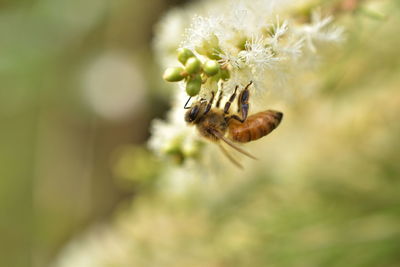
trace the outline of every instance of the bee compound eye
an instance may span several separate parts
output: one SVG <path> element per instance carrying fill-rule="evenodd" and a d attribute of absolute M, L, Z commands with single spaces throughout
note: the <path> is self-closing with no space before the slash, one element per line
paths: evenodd
<path fill-rule="evenodd" d="M 198 105 L 193 106 L 186 114 L 185 119 L 188 122 L 193 122 L 197 117 L 200 109 Z"/>
<path fill-rule="evenodd" d="M 194 121 L 196 119 L 199 112 L 199 106 L 195 105 L 197 106 L 194 106 L 190 113 L 189 117 L 191 121 Z"/>

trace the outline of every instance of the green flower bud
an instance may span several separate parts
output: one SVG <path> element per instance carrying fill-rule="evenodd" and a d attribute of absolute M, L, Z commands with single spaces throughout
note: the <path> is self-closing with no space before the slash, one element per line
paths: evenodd
<path fill-rule="evenodd" d="M 204 147 L 204 143 L 200 141 L 194 141 L 196 142 L 192 142 L 185 144 L 182 145 L 182 153 L 188 158 L 198 158 L 203 147 Z"/>
<path fill-rule="evenodd" d="M 206 49 L 204 44 L 206 43 L 204 42 L 203 41 L 203 45 L 195 47 L 196 52 L 202 55 L 206 55 L 207 53 L 207 49 Z"/>
<path fill-rule="evenodd" d="M 184 77 L 183 73 L 184 71 L 182 67 L 170 67 L 166 69 L 163 75 L 163 79 L 169 82 L 174 82 L 181 81 Z"/>
<path fill-rule="evenodd" d="M 216 75 L 211 78 L 213 79 L 209 79 L 207 82 L 207 86 L 206 88 L 215 93 L 217 93 L 218 89 L 218 85 L 219 77 L 218 79 L 214 79 L 215 76 L 218 76 Z"/>
<path fill-rule="evenodd" d="M 198 94 L 200 90 L 202 84 L 202 80 L 200 75 L 198 75 L 191 77 L 187 82 L 186 87 L 186 91 L 189 96 L 194 96 Z"/>
<path fill-rule="evenodd" d="M 229 79 L 230 77 L 230 73 L 228 69 L 221 69 L 221 79 L 223 79 L 225 81 Z"/>
<path fill-rule="evenodd" d="M 245 36 L 240 36 L 242 37 L 237 38 L 235 42 L 235 46 L 240 50 L 245 50 L 245 46 L 248 40 L 247 39 Z"/>
<path fill-rule="evenodd" d="M 212 50 L 208 51 L 207 56 L 209 58 L 214 60 L 218 60 L 222 58 L 217 54 L 223 53 L 221 52 L 223 51 L 219 48 L 215 48 Z"/>
<path fill-rule="evenodd" d="M 200 72 L 201 68 L 201 63 L 199 59 L 195 57 L 190 57 L 186 62 L 185 66 L 185 70 L 190 74 L 194 74 Z"/>
<path fill-rule="evenodd" d="M 211 34 L 209 39 L 209 43 L 211 47 L 218 47 L 219 45 L 219 41 L 218 37 L 215 34 Z"/>
<path fill-rule="evenodd" d="M 173 140 L 172 140 L 167 144 L 163 148 L 163 152 L 171 158 L 174 162 L 178 164 L 182 164 L 185 159 L 185 155 L 183 154 L 182 147 L 182 138 L 180 137 L 178 137 Z"/>
<path fill-rule="evenodd" d="M 180 148 L 176 148 L 178 149 L 173 149 L 165 151 L 166 155 L 168 155 L 171 160 L 176 164 L 180 165 L 184 162 L 185 158 L 185 156 Z"/>
<path fill-rule="evenodd" d="M 209 60 L 207 61 L 206 61 L 203 67 L 204 72 L 209 76 L 212 76 L 218 73 L 220 69 L 220 66 L 218 62 L 214 60 Z"/>
<path fill-rule="evenodd" d="M 194 55 L 192 51 L 186 48 L 179 48 L 178 51 L 178 59 L 182 64 L 186 64 L 186 62 L 189 58 L 194 57 Z"/>
<path fill-rule="evenodd" d="M 203 40 L 203 41 L 199 46 L 195 47 L 195 50 L 200 54 L 206 56 L 211 59 L 217 60 L 221 59 L 219 55 L 218 54 L 222 53 L 222 51 L 219 46 L 219 41 L 217 37 L 218 36 L 213 35 L 212 34 L 208 40 Z"/>

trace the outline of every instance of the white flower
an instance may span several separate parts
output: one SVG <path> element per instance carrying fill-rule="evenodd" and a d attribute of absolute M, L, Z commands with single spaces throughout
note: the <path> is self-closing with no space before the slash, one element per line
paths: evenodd
<path fill-rule="evenodd" d="M 288 22 L 286 19 L 281 25 L 280 23 L 279 16 L 277 16 L 275 25 L 272 25 L 273 30 L 272 34 L 270 31 L 271 36 L 269 39 L 269 44 L 271 45 L 272 49 L 279 49 L 279 40 L 288 30 Z"/>
<path fill-rule="evenodd" d="M 205 17 L 197 15 L 193 18 L 191 26 L 186 29 L 184 34 L 185 38 L 181 45 L 183 47 L 193 50 L 198 46 L 202 45 L 203 41 L 207 41 L 214 36 L 220 36 L 220 26 L 222 23 L 222 17 Z"/>
<path fill-rule="evenodd" d="M 235 1 L 215 0 L 206 0 L 189 6 L 186 10 L 182 10 L 180 15 L 174 10 L 174 15 L 184 17 L 188 28 L 181 32 L 184 40 L 180 40 L 180 47 L 190 49 L 197 58 L 203 63 L 209 58 L 216 58 L 223 69 L 229 72 L 229 77 L 225 80 L 220 79 L 217 83 L 208 81 L 201 86 L 199 94 L 191 100 L 195 101 L 201 98 L 209 99 L 217 86 L 223 89 L 223 100 L 230 96 L 236 86 L 243 88 L 252 80 L 253 84 L 249 88 L 251 96 L 250 100 L 251 112 L 258 109 L 265 109 L 268 95 L 285 96 L 294 95 L 293 90 L 286 82 L 291 77 L 299 77 L 311 61 L 318 56 L 314 53 L 306 53 L 310 50 L 316 52 L 316 47 L 328 43 L 340 41 L 342 37 L 343 29 L 331 25 L 333 20 L 331 16 L 323 18 L 318 10 L 312 14 L 311 23 L 307 24 L 297 21 L 292 15 L 294 8 L 298 7 L 299 1 L 289 0 L 282 1 L 272 0 Z M 185 89 L 180 81 L 176 93 L 177 97 L 169 117 L 166 122 L 156 120 L 153 125 L 153 135 L 149 143 L 151 148 L 160 154 L 165 153 L 166 149 L 178 140 L 181 146 L 191 146 L 200 139 L 194 127 L 188 127 L 184 122 L 184 111 L 183 106 L 186 100 Z M 189 21 L 186 15 L 191 13 L 196 15 Z M 168 36 L 166 32 L 160 32 L 161 36 Z M 167 24 L 173 20 L 169 19 L 163 22 Z M 164 25 L 162 29 L 168 29 L 169 25 Z M 169 64 L 176 65 L 176 59 Z M 176 31 L 169 29 L 174 32 L 173 36 L 177 36 Z M 162 43 L 155 46 L 162 48 Z M 311 1 L 306 0 L 301 3 Z"/>
<path fill-rule="evenodd" d="M 161 156 L 168 152 L 168 150 L 173 149 L 175 145 L 182 146 L 183 152 L 189 152 L 193 149 L 193 145 L 198 139 L 197 135 L 195 134 L 194 129 L 187 126 L 184 120 L 184 114 L 182 113 L 183 107 L 187 97 L 183 94 L 177 94 L 174 107 L 168 114 L 167 121 L 165 121 L 158 119 L 154 120 L 151 127 L 152 137 L 149 142 L 149 148 L 153 150 L 157 154 Z"/>
<path fill-rule="evenodd" d="M 297 59 L 299 59 L 303 53 L 302 48 L 303 50 L 304 42 L 304 38 L 298 38 L 300 39 L 293 38 L 290 40 L 286 42 L 288 43 L 280 47 L 276 50 L 279 54 L 288 56 L 286 57 L 293 60 L 293 61 L 297 61 Z"/>
<path fill-rule="evenodd" d="M 155 30 L 159 33 L 155 37 L 153 45 L 156 55 L 159 60 L 161 65 L 165 67 L 173 60 L 175 60 L 175 54 L 177 47 L 181 42 L 183 38 L 183 32 L 186 27 L 186 23 L 188 19 L 183 10 L 177 8 L 169 11 L 162 19 L 163 23 L 156 24 Z"/>
<path fill-rule="evenodd" d="M 253 69 L 253 72 L 265 71 L 267 69 L 272 69 L 277 65 L 275 64 L 281 60 L 279 56 L 273 54 L 273 48 L 266 46 L 265 39 L 261 36 L 253 36 L 250 41 L 246 41 L 245 49 L 239 53 L 243 59 L 246 65 Z"/>
<path fill-rule="evenodd" d="M 311 23 L 301 26 L 297 30 L 297 35 L 304 36 L 307 43 L 309 49 L 313 52 L 317 51 L 315 44 L 315 42 L 338 42 L 342 41 L 344 29 L 337 26 L 333 26 L 329 27 L 333 20 L 333 16 L 330 16 L 323 18 L 321 14 L 321 10 L 318 9 L 313 12 L 311 18 Z"/>
<path fill-rule="evenodd" d="M 227 51 L 224 53 L 218 53 L 217 55 L 222 59 L 218 60 L 222 67 L 231 66 L 236 69 L 240 69 L 245 67 L 244 63 L 240 55 L 235 53 L 232 53 Z"/>

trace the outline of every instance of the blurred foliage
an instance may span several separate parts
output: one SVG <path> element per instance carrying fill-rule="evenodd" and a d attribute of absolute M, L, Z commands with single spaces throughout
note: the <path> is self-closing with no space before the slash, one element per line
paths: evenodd
<path fill-rule="evenodd" d="M 45 266 L 54 256 L 57 250 L 73 235 L 92 223 L 106 219 L 121 199 L 134 194 L 136 184 L 130 186 L 130 190 L 122 189 L 115 183 L 111 169 L 111 157 L 119 148 L 128 144 L 142 144 L 147 140 L 149 120 L 157 115 L 162 115 L 167 105 L 166 94 L 158 94 L 166 88 L 161 81 L 148 78 L 158 74 L 151 54 L 150 45 L 153 25 L 163 11 L 182 1 L 176 0 L 165 1 L 159 0 L 146 1 L 126 0 L 119 1 L 101 0 L 8 0 L 0 2 L 0 121 L 0 266 Z M 106 69 L 98 78 L 103 84 L 104 93 L 87 88 L 88 73 L 98 74 Z M 119 118 L 105 117 L 96 112 L 100 108 L 106 111 L 118 110 L 118 105 L 131 110 L 127 116 Z M 130 95 L 138 96 L 136 102 L 122 103 L 114 99 L 131 99 Z M 132 107 L 132 103 L 141 103 L 140 108 Z M 100 102 L 106 98 L 110 99 L 109 103 Z M 103 62 L 110 62 L 115 65 L 107 65 Z M 106 86 L 115 83 L 115 88 Z M 125 86 L 124 90 L 120 90 L 119 85 Z"/>
<path fill-rule="evenodd" d="M 22 1 L 1 1 L 0 6 L 0 32 L 3 37 L 0 43 L 0 121 L 0 266 L 46 266 L 59 251 L 58 266 L 194 266 L 400 266 L 400 126 L 397 115 L 400 111 L 400 66 L 398 26 L 400 22 L 400 6 L 398 1 L 383 1 L 382 17 L 370 16 L 371 12 L 356 12 L 341 17 L 339 22 L 347 25 L 347 41 L 343 49 L 333 49 L 318 74 L 320 93 L 296 103 L 286 111 L 284 121 L 278 132 L 270 138 L 270 145 L 261 164 L 248 165 L 253 176 L 246 172 L 227 177 L 223 168 L 215 184 L 206 179 L 194 182 L 188 190 L 178 190 L 182 183 L 186 183 L 185 170 L 179 171 L 173 162 L 161 161 L 145 149 L 149 122 L 154 116 L 164 116 L 166 105 L 166 89 L 153 62 L 149 45 L 152 35 L 152 25 L 171 2 L 158 0 L 146 1 L 97 1 L 28 0 Z M 93 110 L 83 95 L 82 78 L 94 60 L 110 51 L 121 54 L 141 72 L 144 93 L 140 101 L 147 104 L 127 117 L 114 120 L 102 117 Z"/>
<path fill-rule="evenodd" d="M 132 188 L 136 190 L 138 194 L 145 193 L 154 188 L 154 184 L 161 172 L 160 163 L 152 153 L 142 147 L 138 147 L 124 146 L 115 152 L 114 161 L 112 164 L 112 171 L 118 185 L 120 185 L 121 189 L 125 189 L 132 190 Z"/>
<path fill-rule="evenodd" d="M 400 10 L 396 1 L 385 1 L 365 6 L 375 12 L 382 12 L 386 16 L 378 18 L 364 12 L 352 12 L 340 17 L 340 22 L 347 27 L 347 40 L 343 48 L 329 51 L 329 60 L 317 71 L 318 81 L 309 81 L 322 90 L 309 98 L 305 98 L 292 104 L 285 112 L 285 118 L 277 133 L 269 138 L 269 146 L 260 163 L 248 164 L 249 170 L 234 175 L 223 165 L 215 183 L 205 180 L 196 182 L 185 191 L 172 193 L 168 190 L 168 185 L 159 181 L 157 190 L 140 196 L 122 207 L 112 223 L 103 228 L 116 239 L 111 242 L 95 230 L 78 239 L 65 250 L 61 267 L 78 266 L 79 260 L 86 259 L 89 266 L 188 266 L 400 266 L 400 148 L 399 144 L 400 128 L 398 117 L 400 110 L 400 57 L 397 50 L 400 45 L 397 26 L 400 22 Z M 180 172 L 167 170 L 176 168 L 165 162 L 159 174 L 166 179 L 179 179 L 184 184 L 185 174 L 176 177 Z M 141 164 L 148 164 L 148 168 L 153 168 L 151 156 L 142 154 Z M 108 258 L 103 260 L 98 251 L 108 250 Z M 112 244 L 120 244 L 114 250 Z"/>

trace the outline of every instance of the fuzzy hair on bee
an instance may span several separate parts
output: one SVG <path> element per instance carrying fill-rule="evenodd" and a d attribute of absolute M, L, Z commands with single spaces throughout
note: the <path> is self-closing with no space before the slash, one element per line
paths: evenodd
<path fill-rule="evenodd" d="M 200 135 L 209 140 L 218 143 L 223 153 L 237 166 L 242 168 L 242 165 L 234 159 L 225 149 L 219 141 L 221 140 L 239 152 L 251 158 L 256 159 L 254 156 L 237 146 L 235 143 L 246 143 L 257 140 L 271 133 L 274 129 L 278 127 L 283 117 L 283 113 L 278 111 L 271 110 L 267 110 L 248 116 L 249 108 L 249 96 L 250 98 L 249 88 L 253 82 L 251 82 L 239 93 L 238 102 L 238 108 L 241 116 L 234 114 L 230 114 L 230 108 L 237 95 L 238 86 L 236 86 L 234 92 L 226 103 L 223 109 L 219 108 L 222 96 L 222 89 L 219 93 L 219 96 L 213 108 L 215 94 L 213 92 L 210 101 L 201 98 L 190 107 L 186 107 L 191 98 L 186 103 L 184 108 L 189 110 L 185 113 L 185 121 L 190 125 L 195 125 Z"/>

